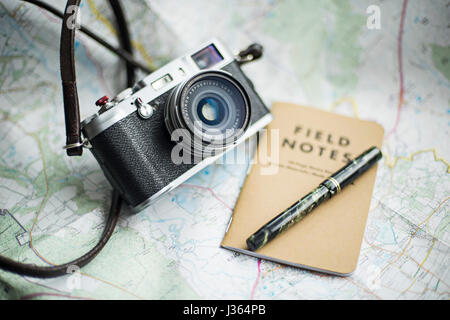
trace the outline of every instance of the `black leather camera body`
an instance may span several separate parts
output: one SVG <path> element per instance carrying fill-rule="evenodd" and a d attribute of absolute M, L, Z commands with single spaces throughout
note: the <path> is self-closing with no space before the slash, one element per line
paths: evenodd
<path fill-rule="evenodd" d="M 110 100 L 106 97 L 99 99 L 96 104 L 100 107 L 100 111 L 82 122 L 82 132 L 87 144 L 113 187 L 117 189 L 134 212 L 139 212 L 163 194 L 171 190 L 216 160 L 233 147 L 241 143 L 264 127 L 272 120 L 272 116 L 241 69 L 239 63 L 218 40 L 213 39 L 193 52 L 172 61 L 140 81 L 132 88 L 126 89 Z M 183 145 L 182 151 L 187 153 L 192 161 L 180 161 L 176 145 Z M 201 157 L 208 148 L 207 157 Z"/>

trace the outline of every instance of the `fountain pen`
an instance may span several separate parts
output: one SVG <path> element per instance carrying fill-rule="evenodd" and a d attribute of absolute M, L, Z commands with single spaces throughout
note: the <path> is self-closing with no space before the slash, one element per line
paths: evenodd
<path fill-rule="evenodd" d="M 270 241 L 293 225 L 301 220 L 316 207 L 336 194 L 375 164 L 378 160 L 382 158 L 382 152 L 376 147 L 371 147 L 320 184 L 319 186 L 285 210 L 263 226 L 246 240 L 248 250 L 255 251 L 262 247 Z"/>

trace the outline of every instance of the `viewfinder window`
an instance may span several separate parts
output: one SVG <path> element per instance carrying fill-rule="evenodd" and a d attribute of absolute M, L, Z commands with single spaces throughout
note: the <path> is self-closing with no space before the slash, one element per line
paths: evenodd
<path fill-rule="evenodd" d="M 170 74 L 167 74 L 165 75 L 151 83 L 152 87 L 156 90 L 158 90 L 162 88 L 167 84 L 171 82 L 173 79 Z"/>
<path fill-rule="evenodd" d="M 223 60 L 222 56 L 213 44 L 212 44 L 192 55 L 192 58 L 200 69 L 205 69 L 210 67 L 214 65 Z"/>

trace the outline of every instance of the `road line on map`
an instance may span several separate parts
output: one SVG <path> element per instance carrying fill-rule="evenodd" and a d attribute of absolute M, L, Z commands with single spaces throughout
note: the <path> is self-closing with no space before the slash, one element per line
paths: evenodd
<path fill-rule="evenodd" d="M 117 31 L 114 27 L 109 21 L 109 20 L 100 13 L 93 0 L 88 0 L 88 4 L 95 17 L 102 23 L 103 23 L 110 32 L 116 36 L 117 36 Z"/>
<path fill-rule="evenodd" d="M 388 167 L 389 171 L 390 175 L 389 173 L 390 178 L 389 179 L 389 183 L 388 192 L 381 197 L 378 201 L 377 203 L 373 208 L 369 209 L 369 213 L 377 209 L 383 200 L 392 192 L 393 172 L 392 173 L 393 169 L 390 167 Z"/>
<path fill-rule="evenodd" d="M 32 246 L 32 232 L 38 220 L 38 218 L 43 208 L 48 196 L 49 192 L 49 187 L 45 156 L 43 151 L 41 142 L 39 138 L 36 134 L 32 133 L 28 134 L 35 139 L 38 145 L 39 150 L 41 155 L 43 166 L 43 171 L 46 188 L 46 193 L 45 191 L 44 197 L 36 214 L 35 218 L 31 227 L 29 231 L 30 242 L 30 246 Z"/>
<path fill-rule="evenodd" d="M 250 297 L 250 300 L 252 300 L 254 299 L 254 295 L 260 279 L 261 277 L 261 259 L 258 259 L 257 264 L 257 270 L 258 270 L 256 279 L 253 285 Z"/>
<path fill-rule="evenodd" d="M 85 276 L 90 278 L 104 283 L 114 287 L 137 298 L 141 300 L 145 300 L 145 298 L 139 296 L 131 292 L 124 288 L 114 284 L 106 280 L 101 279 L 91 275 L 87 274 L 83 272 L 80 272 L 81 275 Z"/>
<path fill-rule="evenodd" d="M 369 240 L 368 241 L 366 236 L 364 236 L 364 241 L 371 247 L 380 250 L 385 251 L 397 256 L 401 253 L 400 252 L 396 252 L 385 248 L 383 248 L 372 243 Z M 423 266 L 422 265 L 421 269 L 430 274 L 434 277 L 439 281 L 441 281 L 441 280 L 438 276 L 428 269 Z M 420 267 L 420 262 L 415 259 L 405 252 L 404 255 Z M 448 286 L 444 281 L 444 283 L 448 288 Z"/>
<path fill-rule="evenodd" d="M 272 272 L 274 272 L 278 270 L 286 268 L 284 267 L 286 266 L 279 264 L 281 265 L 278 265 L 271 269 L 269 269 L 265 271 L 264 272 L 262 275 L 262 277 L 264 277 L 268 274 Z"/>
<path fill-rule="evenodd" d="M 398 255 L 396 259 L 385 266 L 378 274 L 375 278 L 374 280 L 378 279 L 380 276 L 387 268 L 395 263 L 404 255 L 412 240 L 415 235 L 421 227 L 421 225 L 430 219 L 432 215 L 434 215 L 444 203 L 450 199 L 450 195 L 440 203 L 437 208 L 434 209 L 427 218 L 417 225 L 416 229 L 415 230 L 410 236 L 408 241 L 401 253 L 399 254 Z"/>
<path fill-rule="evenodd" d="M 29 244 L 30 248 L 33 248 L 32 239 L 32 232 L 37 222 L 40 213 L 47 199 L 49 191 L 48 176 L 47 177 L 46 162 L 45 157 L 41 142 L 39 138 L 35 133 L 31 133 L 27 131 L 17 122 L 12 119 L 11 119 L 7 114 L 5 119 L 10 121 L 18 127 L 24 132 L 24 134 L 29 136 L 35 140 L 38 146 L 39 151 L 41 155 L 43 166 L 43 170 L 44 178 L 46 186 L 46 192 L 37 212 L 32 225 L 29 231 L 28 230 L 29 238 Z"/>
<path fill-rule="evenodd" d="M 217 194 L 211 189 L 213 188 L 207 187 L 191 184 L 186 184 L 184 183 L 179 186 L 181 187 L 190 187 L 199 189 L 207 191 L 209 191 L 214 198 L 215 198 L 227 208 L 231 211 L 233 210 L 230 206 L 217 196 Z"/>
<path fill-rule="evenodd" d="M 421 265 L 418 261 L 409 255 L 405 252 L 404 255 L 412 261 L 423 270 L 427 273 L 428 273 L 438 280 L 439 283 L 440 281 L 446 285 L 448 287 L 450 287 L 450 286 L 443 281 L 431 271 L 428 269 L 422 266 Z M 393 255 L 397 255 L 397 256 L 401 253 L 390 250 L 383 248 L 374 244 L 369 241 L 368 241 L 366 236 L 364 236 L 364 240 L 370 247 L 387 252 L 392 254 Z"/>
<path fill-rule="evenodd" d="M 24 4 L 24 3 L 19 4 L 19 6 L 13 11 L 15 12 L 10 12 L 3 3 L 0 2 L 0 4 L 11 18 L 15 19 L 15 17 L 17 13 L 21 8 Z"/>
<path fill-rule="evenodd" d="M 385 164 L 390 170 L 390 181 L 389 190 L 377 203 L 374 208 L 370 209 L 370 212 L 376 209 L 386 197 L 390 194 L 392 185 L 392 171 L 396 165 L 399 160 L 411 161 L 412 163 L 414 157 L 419 154 L 428 152 L 432 152 L 434 157 L 435 161 L 440 161 L 444 163 L 447 167 L 447 173 L 449 173 L 450 167 L 448 162 L 444 159 L 439 157 L 436 149 L 431 149 L 420 150 L 415 152 L 411 154 L 407 157 L 394 157 L 394 161 L 388 161 L 391 157 L 388 153 L 384 152 L 385 160 Z M 442 280 L 429 270 L 423 267 L 423 263 L 421 264 L 405 252 L 397 253 L 393 251 L 388 250 L 375 245 L 369 242 L 365 236 L 364 240 L 372 247 L 378 248 L 380 250 L 384 250 L 397 255 L 398 256 L 397 260 L 401 255 L 405 255 L 413 261 L 419 266 L 419 269 L 422 269 L 440 281 Z M 438 210 L 442 203 L 434 210 Z M 419 229 L 421 224 L 418 225 Z M 443 283 L 448 286 L 444 281 Z M 378 278 L 381 273 L 377 276 Z"/>
<path fill-rule="evenodd" d="M 418 270 L 414 276 L 414 278 L 410 285 L 403 291 L 400 293 L 399 297 L 407 292 L 413 286 L 417 279 L 416 274 L 417 276 L 417 273 L 421 268 L 428 258 L 433 248 L 436 241 L 433 238 L 433 242 L 432 245 L 429 250 L 426 256 L 420 265 Z"/>
<path fill-rule="evenodd" d="M 393 169 L 396 165 L 399 160 L 412 161 L 413 161 L 413 158 L 419 154 L 428 152 L 432 152 L 434 157 L 435 162 L 440 162 L 444 163 L 447 167 L 447 173 L 450 173 L 450 163 L 444 159 L 440 157 L 439 156 L 437 151 L 436 148 L 430 148 L 428 149 L 421 150 L 411 153 L 409 156 L 405 157 L 401 156 L 397 157 L 393 157 L 388 154 L 387 152 L 383 152 L 384 157 L 385 155 L 385 160 L 384 162 L 386 166 Z M 391 162 L 389 161 L 392 157 L 393 159 Z"/>
<path fill-rule="evenodd" d="M 404 29 L 404 23 L 405 19 L 408 0 L 404 0 L 403 3 L 399 31 L 397 45 L 397 55 L 399 67 L 398 71 L 399 73 L 400 88 L 399 89 L 398 102 L 396 118 L 394 126 L 384 139 L 387 140 L 393 132 L 395 132 L 398 126 L 400 119 L 400 115 L 401 111 L 404 101 L 404 82 L 403 61 L 402 48 L 402 44 Z"/>
<path fill-rule="evenodd" d="M 330 112 L 334 112 L 336 108 L 337 107 L 341 105 L 345 102 L 349 102 L 352 107 L 354 115 L 355 118 L 360 119 L 358 108 L 358 107 L 354 99 L 350 97 L 346 96 L 334 102 L 333 103 L 330 108 Z"/>
<path fill-rule="evenodd" d="M 379 300 L 383 300 L 383 299 L 368 288 L 362 285 L 357 282 L 352 280 L 351 277 L 343 277 L 343 279 L 347 281 L 360 288 L 367 293 L 374 296 L 375 297 Z"/>
<path fill-rule="evenodd" d="M 112 33 L 117 36 L 118 32 L 117 31 L 114 27 L 108 20 L 107 18 L 102 15 L 98 9 L 93 1 L 94 0 L 88 0 L 88 3 L 91 10 L 97 19 L 106 26 L 108 30 Z M 154 68 L 153 61 L 150 56 L 141 43 L 135 40 L 131 40 L 133 47 L 139 51 L 148 65 L 152 68 Z"/>
<path fill-rule="evenodd" d="M 80 274 L 87 277 L 104 283 L 105 284 L 112 286 L 124 292 L 134 296 L 139 299 L 143 300 L 145 299 L 129 291 L 128 290 L 108 281 L 104 280 L 101 279 L 83 272 L 80 272 Z M 48 264 L 54 266 L 56 266 L 57 265 L 53 263 L 44 258 L 34 247 L 32 249 L 38 257 Z"/>

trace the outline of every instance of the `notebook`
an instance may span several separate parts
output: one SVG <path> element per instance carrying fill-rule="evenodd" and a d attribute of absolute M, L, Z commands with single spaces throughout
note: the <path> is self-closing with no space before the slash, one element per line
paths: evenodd
<path fill-rule="evenodd" d="M 351 159 L 357 156 L 372 146 L 381 147 L 384 131 L 382 126 L 374 122 L 362 120 L 316 109 L 287 103 L 275 103 L 272 109 L 274 119 L 266 129 L 266 133 L 261 135 L 254 161 L 243 186 L 222 242 L 221 247 L 238 252 L 292 266 L 344 276 L 352 273 L 356 267 L 369 210 L 376 175 L 377 165 L 371 168 L 331 199 L 321 204 L 302 220 L 255 252 L 247 250 L 246 239 L 263 225 L 311 191 L 329 176 L 342 167 Z"/>

